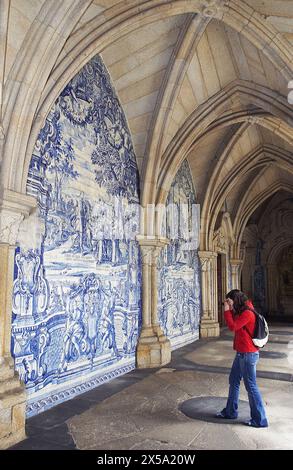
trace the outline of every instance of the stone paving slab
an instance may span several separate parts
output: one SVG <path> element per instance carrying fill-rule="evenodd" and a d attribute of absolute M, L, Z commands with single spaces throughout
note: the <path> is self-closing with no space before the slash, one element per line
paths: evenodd
<path fill-rule="evenodd" d="M 228 391 L 228 377 L 223 375 L 216 377 L 212 374 L 187 371 L 160 374 L 161 379 L 172 385 L 172 391 L 170 395 L 166 394 L 167 386 L 162 383 L 161 390 L 158 386 L 157 378 L 155 378 L 156 388 L 152 388 L 153 376 L 127 388 L 124 392 L 135 403 L 143 388 L 148 396 L 146 401 L 134 406 L 133 412 L 128 408 L 125 414 L 121 412 L 124 403 L 122 394 L 117 394 L 84 414 L 74 417 L 67 421 L 70 432 L 78 448 L 83 449 L 121 449 L 122 445 L 124 449 L 145 448 L 147 442 L 151 442 L 152 448 L 162 449 L 161 443 L 167 442 L 175 448 L 206 449 L 233 449 L 280 448 L 293 449 L 293 411 L 291 403 L 293 389 L 292 384 L 264 379 L 259 380 L 259 385 L 266 403 L 270 427 L 266 429 L 254 429 L 248 428 L 241 423 L 228 424 L 224 421 L 220 423 L 207 423 L 210 413 L 204 413 L 197 419 L 188 418 L 180 410 L 180 405 L 190 398 L 202 395 L 203 389 L 198 393 L 197 386 L 203 382 L 212 381 L 214 390 L 218 397 L 225 397 Z M 246 390 L 242 386 L 241 393 L 241 399 L 247 400 Z M 192 376 L 194 376 L 192 395 L 183 390 L 186 388 L 190 391 Z M 218 412 L 219 404 L 215 403 L 214 412 Z M 121 411 L 117 415 L 118 403 Z M 113 404 L 112 413 L 110 411 Z"/>
<path fill-rule="evenodd" d="M 293 384 L 286 381 L 258 379 L 259 386 L 266 404 L 270 427 L 266 429 L 252 429 L 244 426 L 242 421 L 232 422 L 211 422 L 211 415 L 221 409 L 228 392 L 228 374 L 210 373 L 208 367 L 206 371 L 192 370 L 193 361 L 202 365 L 203 369 L 207 365 L 216 366 L 227 371 L 232 363 L 235 353 L 232 349 L 232 333 L 225 331 L 226 336 L 231 338 L 231 343 L 221 340 L 201 341 L 187 347 L 175 352 L 170 365 L 158 370 L 138 383 L 132 384 L 121 392 L 111 396 L 87 412 L 69 419 L 67 423 L 71 434 L 78 448 L 105 449 L 230 449 L 293 449 L 293 413 L 292 400 Z M 266 372 L 281 371 L 291 372 L 287 359 L 287 344 L 278 345 L 271 343 L 266 350 L 272 355 L 264 355 L 260 362 Z M 181 408 L 189 399 L 202 399 L 202 411 L 197 417 L 191 418 L 182 413 Z M 278 326 L 278 336 L 290 341 L 293 328 Z M 247 403 L 247 395 L 243 385 L 240 394 L 240 399 Z M 248 406 L 240 417 L 245 421 L 250 418 Z M 287 332 L 282 336 L 280 332 Z"/>
<path fill-rule="evenodd" d="M 283 343 L 281 344 L 273 342 L 273 340 L 268 342 L 264 349 L 260 350 L 260 360 L 257 367 L 258 371 L 269 373 L 270 372 L 280 373 L 284 374 L 291 375 L 293 381 L 293 354 L 289 355 L 293 350 L 293 331 L 286 327 L 278 327 L 277 333 L 283 332 L 287 334 L 282 336 Z M 209 343 L 209 348 L 203 347 L 186 355 L 185 358 L 196 364 L 199 364 L 203 366 L 218 367 L 224 366 L 230 369 L 235 356 L 235 352 L 232 348 L 233 337 L 233 333 L 227 330 L 225 333 L 226 339 L 221 338 Z M 271 338 L 279 338 L 280 336 L 274 335 L 275 328 L 271 328 Z M 292 341 L 292 344 L 290 348 L 288 346 L 289 341 Z M 227 340 L 231 337 L 231 343 Z"/>
<path fill-rule="evenodd" d="M 233 420 L 227 419 L 219 418 L 215 416 L 217 411 L 221 411 L 226 405 L 227 397 L 203 396 L 201 397 L 196 397 L 188 400 L 182 403 L 181 404 L 179 410 L 183 413 L 188 417 L 194 419 L 213 423 L 218 424 L 223 424 L 223 423 L 232 425 L 236 424 L 243 423 L 249 420 L 250 416 L 250 410 L 248 401 L 239 400 L 238 414 L 238 418 Z"/>
<path fill-rule="evenodd" d="M 13 449 L 71 449 L 124 450 L 133 449 L 148 450 L 245 449 L 293 449 L 293 383 L 286 379 L 291 374 L 283 374 L 282 380 L 277 379 L 278 374 L 268 370 L 268 378 L 258 378 L 258 384 L 265 402 L 270 425 L 268 429 L 256 429 L 245 426 L 240 422 L 211 422 L 211 413 L 216 412 L 221 404 L 215 402 L 220 399 L 224 402 L 228 392 L 228 380 L 229 368 L 234 356 L 231 333 L 227 329 L 219 340 L 211 339 L 201 340 L 173 352 L 171 363 L 163 368 L 143 371 L 137 370 L 123 376 L 123 380 L 116 379 L 95 389 L 28 420 L 27 425 L 28 439 L 17 445 Z M 269 360 L 275 363 L 276 370 L 280 370 L 279 366 L 287 370 L 287 358 L 275 353 L 284 351 L 273 344 L 265 350 L 273 353 L 273 357 L 262 358 L 260 362 L 268 366 Z M 206 400 L 202 407 L 202 413 L 194 418 L 186 416 L 181 410 L 182 404 L 194 399 Z M 276 338 L 290 341 L 293 333 L 293 327 L 278 325 Z M 240 391 L 240 399 L 247 403 L 247 395 L 243 384 Z M 207 358 L 211 366 L 204 364 Z"/>

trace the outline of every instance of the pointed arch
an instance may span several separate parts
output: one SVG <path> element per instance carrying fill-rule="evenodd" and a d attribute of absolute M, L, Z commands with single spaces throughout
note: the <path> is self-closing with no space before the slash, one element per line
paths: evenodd
<path fill-rule="evenodd" d="M 156 202 L 160 203 L 164 201 L 172 180 L 180 164 L 191 150 L 195 144 L 209 132 L 217 127 L 228 126 L 234 123 L 246 121 L 257 122 L 269 128 L 292 144 L 292 129 L 289 124 L 292 124 L 292 112 L 290 107 L 284 97 L 271 90 L 243 80 L 237 80 L 226 87 L 200 106 L 190 115 L 167 148 L 162 158 L 162 162 L 158 182 L 158 186 Z M 259 107 L 253 109 L 226 113 L 229 108 L 229 99 L 237 96 L 243 98 L 249 102 L 256 102 Z M 149 204 L 154 201 L 148 200 Z M 150 165 L 152 164 L 150 155 Z M 213 112 L 209 111 L 213 108 Z"/>
<path fill-rule="evenodd" d="M 30 155 L 37 135 L 53 103 L 66 84 L 90 58 L 123 35 L 159 18 L 189 13 L 207 14 L 204 4 L 200 1 L 188 0 L 181 0 L 165 2 L 165 0 L 143 1 L 131 7 L 127 4 L 118 4 L 107 10 L 106 19 L 98 16 L 76 31 L 69 37 L 80 17 L 91 2 L 78 0 L 62 2 L 62 10 L 59 2 L 55 0 L 53 5 L 43 7 L 35 23 L 36 31 L 31 30 L 29 48 L 30 54 L 26 48 L 20 52 L 21 59 L 17 61 L 10 74 L 4 93 L 5 105 L 4 128 L 6 135 L 3 164 L 2 182 L 6 188 L 24 192 L 28 164 L 24 165 Z M 258 48 L 262 50 L 276 67 L 287 79 L 291 78 L 293 61 L 289 45 L 258 13 L 238 0 L 231 0 L 223 6 L 219 2 L 214 13 L 219 19 L 233 28 L 242 32 Z M 66 54 L 59 54 L 66 43 Z M 30 81 L 26 78 L 28 67 L 30 71 Z M 48 48 L 48 38 L 51 34 L 52 39 Z M 9 122 L 18 123 L 11 128 Z M 144 195 L 150 190 L 147 186 Z M 45 8 L 51 8 L 46 14 Z M 19 87 L 20 81 L 24 84 Z"/>
<path fill-rule="evenodd" d="M 275 193 L 281 190 L 287 191 L 293 194 L 293 185 L 279 180 L 274 183 L 258 194 L 249 202 L 247 202 L 247 198 L 249 193 L 249 187 L 248 189 L 246 197 L 241 203 L 233 225 L 236 236 L 236 243 L 235 245 L 236 257 L 239 257 L 241 244 L 242 239 L 244 230 L 246 226 L 248 220 L 255 210 L 267 199 Z M 251 183 L 251 187 L 255 186 L 256 182 L 262 175 L 257 175 L 256 179 Z"/>

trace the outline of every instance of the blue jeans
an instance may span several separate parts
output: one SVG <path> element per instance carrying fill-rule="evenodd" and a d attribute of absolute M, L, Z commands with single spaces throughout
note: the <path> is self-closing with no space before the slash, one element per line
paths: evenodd
<path fill-rule="evenodd" d="M 251 422 L 254 426 L 261 427 L 267 427 L 268 423 L 261 395 L 256 383 L 256 365 L 259 359 L 259 352 L 254 353 L 237 353 L 233 363 L 229 378 L 229 395 L 226 407 L 222 410 L 222 414 L 231 419 L 238 417 L 238 405 L 240 385 L 241 379 L 243 378 L 248 395 L 251 413 Z"/>

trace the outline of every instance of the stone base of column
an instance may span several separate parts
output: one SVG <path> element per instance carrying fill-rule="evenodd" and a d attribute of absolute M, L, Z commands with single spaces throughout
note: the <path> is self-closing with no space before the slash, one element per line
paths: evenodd
<path fill-rule="evenodd" d="M 136 358 L 137 362 L 137 368 L 155 368 L 160 367 L 167 364 L 171 361 L 171 343 L 163 333 L 159 325 L 152 328 L 147 328 L 143 330 L 140 337 L 138 342 Z"/>
<path fill-rule="evenodd" d="M 205 321 L 203 321 L 200 325 L 200 336 L 201 338 L 218 337 L 220 334 L 220 327 L 218 322 L 210 321 L 211 322 Z"/>
<path fill-rule="evenodd" d="M 18 375 L 15 373 L 13 361 L 5 360 L 0 365 L 0 450 L 5 449 L 16 444 L 26 438 L 25 431 L 25 418 L 26 398 L 26 394 L 24 385 L 20 383 Z"/>

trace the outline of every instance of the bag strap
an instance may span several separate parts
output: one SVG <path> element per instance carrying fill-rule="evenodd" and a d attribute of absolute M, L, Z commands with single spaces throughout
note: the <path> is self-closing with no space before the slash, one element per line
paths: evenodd
<path fill-rule="evenodd" d="M 260 315 L 256 310 L 250 307 L 247 307 L 246 310 L 249 310 L 256 314 L 258 317 Z"/>

